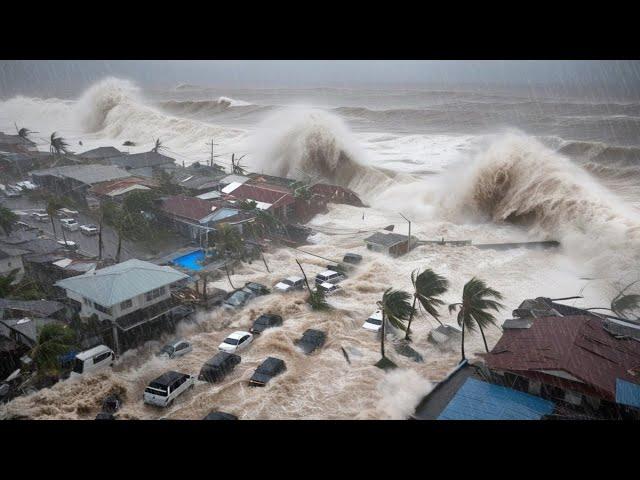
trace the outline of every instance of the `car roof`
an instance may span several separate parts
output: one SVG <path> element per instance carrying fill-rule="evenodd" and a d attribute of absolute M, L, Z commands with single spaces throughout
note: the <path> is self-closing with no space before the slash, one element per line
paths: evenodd
<path fill-rule="evenodd" d="M 330 276 L 334 274 L 339 273 L 333 270 L 326 270 L 324 271 L 319 273 L 318 275 L 326 276 Z"/>
<path fill-rule="evenodd" d="M 326 335 L 325 332 L 319 330 L 313 329 L 308 329 L 303 333 L 303 337 L 306 336 L 322 336 Z"/>
<path fill-rule="evenodd" d="M 176 346 L 181 343 L 186 342 L 184 343 L 189 343 L 189 342 L 183 339 L 180 339 L 175 341 L 167 343 L 166 345 L 175 346 Z"/>
<path fill-rule="evenodd" d="M 152 381 L 151 383 L 156 383 L 167 386 L 174 382 L 176 380 L 188 374 L 186 374 L 174 371 L 168 371 L 163 374 Z"/>
<path fill-rule="evenodd" d="M 102 353 L 109 351 L 109 352 L 113 351 L 110 348 L 104 345 L 100 345 L 79 353 L 75 357 L 83 361 L 96 355 Z"/>
<path fill-rule="evenodd" d="M 214 366 L 218 366 L 223 362 L 227 360 L 227 358 L 232 357 L 239 357 L 238 355 L 231 353 L 221 351 L 216 354 L 216 355 L 205 362 L 205 365 Z"/>
<path fill-rule="evenodd" d="M 375 312 L 371 314 L 368 318 L 374 318 L 372 319 L 382 320 L 382 314 L 381 310 L 376 310 Z"/>
<path fill-rule="evenodd" d="M 291 277 L 286 277 L 285 280 L 289 280 L 290 281 L 295 282 L 303 280 L 303 278 L 302 277 L 294 276 L 289 276 Z"/>
<path fill-rule="evenodd" d="M 238 339 L 246 335 L 251 335 L 250 332 L 242 331 L 236 331 L 227 336 L 227 338 Z"/>
<path fill-rule="evenodd" d="M 328 289 L 334 289 L 341 288 L 337 285 L 336 285 L 326 282 L 324 282 L 320 284 L 323 288 Z"/>
<path fill-rule="evenodd" d="M 261 365 L 258 368 L 262 370 L 267 370 L 271 371 L 279 368 L 285 365 L 285 364 L 284 360 L 274 357 L 268 357 L 267 359 L 263 361 Z"/>

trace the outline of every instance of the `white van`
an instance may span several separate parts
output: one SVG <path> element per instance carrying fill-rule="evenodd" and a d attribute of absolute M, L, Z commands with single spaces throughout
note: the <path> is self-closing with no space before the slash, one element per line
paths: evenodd
<path fill-rule="evenodd" d="M 78 231 L 79 227 L 79 223 L 74 219 L 72 218 L 64 218 L 60 220 L 62 227 L 70 231 Z"/>
<path fill-rule="evenodd" d="M 74 210 L 66 208 L 62 208 L 58 210 L 57 211 L 57 215 L 60 217 L 74 218 L 78 216 L 79 212 L 76 210 Z"/>
<path fill-rule="evenodd" d="M 318 285 L 325 283 L 336 284 L 345 279 L 345 274 L 331 270 L 327 270 L 317 274 L 315 280 Z"/>
<path fill-rule="evenodd" d="M 115 359 L 115 353 L 108 347 L 104 345 L 100 345 L 77 354 L 74 361 L 74 365 L 70 377 L 77 377 L 87 373 L 93 372 L 104 368 L 113 366 Z"/>
<path fill-rule="evenodd" d="M 169 371 L 154 380 L 148 385 L 143 394 L 143 399 L 144 403 L 161 407 L 166 407 L 172 405 L 175 399 L 189 388 L 194 386 L 195 382 L 195 377 L 191 375 L 173 371 Z"/>

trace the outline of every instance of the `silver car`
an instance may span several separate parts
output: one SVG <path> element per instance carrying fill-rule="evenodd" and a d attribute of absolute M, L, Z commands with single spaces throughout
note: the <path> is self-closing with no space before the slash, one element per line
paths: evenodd
<path fill-rule="evenodd" d="M 172 358 L 179 357 L 190 353 L 193 349 L 192 345 L 189 341 L 179 340 L 174 342 L 166 344 L 161 350 L 159 354 L 160 357 L 165 357 Z"/>

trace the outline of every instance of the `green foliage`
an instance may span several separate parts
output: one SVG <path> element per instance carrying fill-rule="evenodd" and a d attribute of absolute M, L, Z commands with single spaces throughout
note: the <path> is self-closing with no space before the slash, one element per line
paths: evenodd
<path fill-rule="evenodd" d="M 316 289 L 310 291 L 306 301 L 311 306 L 312 310 L 317 311 L 323 311 L 330 310 L 331 306 L 326 300 L 324 292 L 320 289 L 316 288 Z"/>
<path fill-rule="evenodd" d="M 146 212 L 153 212 L 155 209 L 155 201 L 157 198 L 157 194 L 151 190 L 137 190 L 126 195 L 123 201 L 123 209 L 129 213 L 134 213 L 138 214 L 143 211 Z"/>
<path fill-rule="evenodd" d="M 56 132 L 53 132 L 50 137 L 50 152 L 53 154 L 59 155 L 63 153 L 66 154 L 71 152 L 68 149 L 69 145 L 66 140 L 61 137 L 56 135 Z"/>
<path fill-rule="evenodd" d="M 174 175 L 164 170 L 159 170 L 155 177 L 158 183 L 158 190 L 161 194 L 168 195 L 179 195 L 184 193 L 184 188 L 174 182 Z"/>
<path fill-rule="evenodd" d="M 40 375 L 55 374 L 59 373 L 59 357 L 66 354 L 74 348 L 76 344 L 75 332 L 68 327 L 54 323 L 46 325 L 40 330 L 36 344 L 32 350 L 30 355 Z"/>
<path fill-rule="evenodd" d="M 447 280 L 430 269 L 426 269 L 418 274 L 418 270 L 412 272 L 411 278 L 416 298 L 427 313 L 437 320 L 439 320 L 439 316 L 438 307 L 443 306 L 444 302 L 438 297 L 444 294 L 448 289 L 449 284 Z"/>
<path fill-rule="evenodd" d="M 18 216 L 12 211 L 4 206 L 0 205 L 0 227 L 7 236 L 12 232 L 13 226 L 18 220 Z"/>
<path fill-rule="evenodd" d="M 221 224 L 217 227 L 215 241 L 216 248 L 221 255 L 226 256 L 231 256 L 241 254 L 244 249 L 244 243 L 239 231 L 235 228 L 227 224 Z"/>
<path fill-rule="evenodd" d="M 403 324 L 410 316 L 413 310 L 414 310 L 410 302 L 412 296 L 407 292 L 390 288 L 389 287 L 384 293 L 381 301 L 377 303 L 383 314 L 383 319 L 396 328 L 405 331 L 407 327 Z"/>
<path fill-rule="evenodd" d="M 18 283 L 16 280 L 19 269 L 15 269 L 2 276 L 0 274 L 0 298 L 8 298 L 24 300 L 36 300 L 42 298 L 43 294 L 35 283 L 24 279 Z"/>

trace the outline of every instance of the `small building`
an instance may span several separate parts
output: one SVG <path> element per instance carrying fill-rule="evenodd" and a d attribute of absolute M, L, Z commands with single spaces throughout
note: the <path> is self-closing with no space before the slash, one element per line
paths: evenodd
<path fill-rule="evenodd" d="M 0 336 L 6 337 L 23 346 L 28 348 L 32 348 L 36 345 L 38 336 L 40 331 L 45 325 L 56 324 L 65 325 L 65 323 L 55 319 L 33 317 L 35 318 L 23 317 L 24 318 L 0 319 Z"/>
<path fill-rule="evenodd" d="M 64 289 L 68 298 L 77 303 L 80 308 L 80 319 L 87 319 L 94 316 L 100 321 L 110 324 L 112 328 L 112 345 L 117 352 L 120 348 L 119 333 L 126 333 L 152 322 L 160 322 L 171 318 L 171 313 L 175 306 L 171 296 L 172 287 L 186 280 L 188 276 L 168 266 L 160 266 L 136 259 L 132 259 L 109 267 L 91 271 L 81 275 L 58 281 L 55 285 Z M 131 339 L 123 339 L 125 344 L 131 345 Z"/>
<path fill-rule="evenodd" d="M 146 168 L 158 169 L 161 168 L 175 166 L 175 159 L 156 152 L 148 151 L 150 152 L 146 152 L 131 154 L 126 154 L 119 156 L 107 158 L 105 161 L 110 165 L 120 167 L 126 170 L 130 170 Z"/>
<path fill-rule="evenodd" d="M 91 207 L 96 207 L 100 205 L 101 200 L 112 200 L 117 202 L 121 202 L 127 194 L 136 191 L 148 191 L 157 186 L 157 183 L 151 179 L 147 179 L 138 177 L 130 177 L 102 183 L 94 185 L 87 193 L 87 204 Z"/>
<path fill-rule="evenodd" d="M 114 158 L 120 157 L 125 154 L 113 146 L 107 146 L 105 147 L 101 147 L 95 148 L 91 150 L 86 151 L 76 155 L 82 160 L 88 162 L 100 162 L 108 160 Z"/>
<path fill-rule="evenodd" d="M 366 238 L 364 241 L 368 249 L 377 252 L 384 253 L 393 257 L 397 257 L 407 253 L 409 249 L 408 246 L 408 236 L 394 233 L 385 233 L 377 232 Z M 412 239 L 412 247 L 415 243 L 415 239 Z"/>
<path fill-rule="evenodd" d="M 68 307 L 64 304 L 60 302 L 48 300 L 27 300 L 29 301 L 0 298 L 0 319 L 9 318 L 21 318 L 25 317 L 34 318 L 52 318 L 63 321 L 68 318 Z"/>
<path fill-rule="evenodd" d="M 481 369 L 465 360 L 458 365 L 446 378 L 437 383 L 431 391 L 420 402 L 411 418 L 417 420 L 540 420 L 549 415 L 555 410 L 555 403 L 539 397 L 515 390 L 506 386 L 489 383 L 483 376 Z"/>
<path fill-rule="evenodd" d="M 620 398 L 629 398 L 628 392 L 635 390 L 640 400 L 640 324 L 627 322 L 625 328 L 632 330 L 631 335 L 611 329 L 611 320 L 589 315 L 570 315 L 561 317 L 556 316 L 532 318 L 530 322 L 511 322 L 503 325 L 503 335 L 489 354 L 483 354 L 487 366 L 498 376 L 514 388 L 580 409 L 590 414 L 616 417 L 627 410 Z"/>
<path fill-rule="evenodd" d="M 24 249 L 0 245 L 0 275 L 4 276 L 17 269 L 17 274 L 20 275 L 24 274 L 24 267 L 22 259 L 24 255 L 30 253 L 29 251 Z"/>

